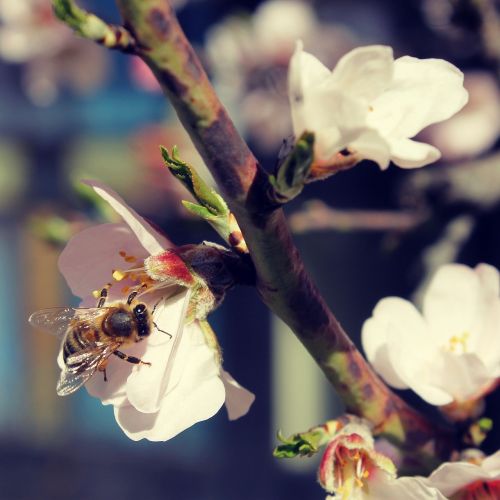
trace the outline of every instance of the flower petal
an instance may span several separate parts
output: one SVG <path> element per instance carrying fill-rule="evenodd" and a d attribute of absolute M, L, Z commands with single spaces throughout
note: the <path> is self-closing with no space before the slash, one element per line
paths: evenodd
<path fill-rule="evenodd" d="M 93 188 L 99 196 L 109 203 L 112 208 L 120 215 L 133 231 L 139 241 L 148 253 L 152 255 L 159 253 L 173 245 L 169 242 L 165 237 L 159 233 L 147 222 L 125 203 L 123 199 L 115 192 L 100 182 L 88 180 L 85 183 Z"/>
<path fill-rule="evenodd" d="M 96 299 L 91 296 L 92 291 L 100 289 L 111 280 L 113 269 L 122 268 L 125 260 L 118 253 L 123 250 L 140 259 L 146 258 L 147 254 L 143 247 L 125 223 L 104 224 L 88 228 L 74 235 L 69 241 L 59 257 L 58 266 L 73 294 L 86 300 L 82 305 L 88 307 L 96 305 Z M 116 287 L 112 287 L 109 292 L 110 301 L 118 298 L 120 294 Z"/>
<path fill-rule="evenodd" d="M 387 297 L 378 302 L 370 318 L 364 323 L 362 331 L 362 344 L 368 359 L 378 373 L 392 386 L 400 389 L 409 388 L 407 384 L 393 366 L 388 348 L 388 339 L 391 326 L 397 328 L 408 329 L 410 337 L 416 338 L 416 342 L 421 342 L 425 334 L 425 326 L 420 314 L 410 302 L 397 297 Z"/>
<path fill-rule="evenodd" d="M 369 484 L 369 493 L 368 497 L 373 500 L 446 500 L 446 497 L 438 490 L 427 483 L 424 478 L 418 477 L 403 477 L 396 479 L 375 480 Z M 383 476 L 381 473 L 379 476 Z"/>
<path fill-rule="evenodd" d="M 432 378 L 435 382 L 436 386 L 439 386 L 449 394 L 457 401 L 466 401 L 475 397 L 488 385 L 492 382 L 492 377 L 487 368 L 475 353 L 467 353 L 459 355 L 445 351 L 441 353 L 441 358 L 438 363 L 433 363 L 432 373 Z"/>
<path fill-rule="evenodd" d="M 151 363 L 151 366 L 139 366 L 129 375 L 126 386 L 127 396 L 131 405 L 141 412 L 146 413 L 154 413 L 159 411 L 164 397 L 168 390 L 172 390 L 181 380 L 185 366 L 189 361 L 190 340 L 185 333 L 186 328 L 184 324 L 184 320 L 189 300 L 189 293 L 185 290 L 169 299 L 158 304 L 155 316 L 156 328 L 151 337 L 168 338 L 168 334 L 172 335 L 171 340 L 155 346 L 154 350 L 150 345 L 143 356 L 144 361 Z"/>
<path fill-rule="evenodd" d="M 491 478 L 495 478 L 500 477 L 500 450 L 495 453 L 489 456 L 484 459 L 481 465 L 482 469 L 488 472 Z"/>
<path fill-rule="evenodd" d="M 437 161 L 442 156 L 439 150 L 433 146 L 409 139 L 395 139 L 389 141 L 390 149 L 390 158 L 397 166 L 404 168 L 418 168 Z"/>
<path fill-rule="evenodd" d="M 164 441 L 173 437 L 184 430 L 198 422 L 212 417 L 224 403 L 225 395 L 224 385 L 218 375 L 219 370 L 212 351 L 207 345 L 201 345 L 191 349 L 182 378 L 174 388 L 164 396 L 158 412 L 146 414 L 138 411 L 132 406 L 115 407 L 115 418 L 128 437 L 135 441 L 145 438 L 151 441 Z"/>
<path fill-rule="evenodd" d="M 449 462 L 441 465 L 428 477 L 428 484 L 438 489 L 447 497 L 452 495 L 463 487 L 476 481 L 491 478 L 489 473 L 482 467 L 475 464 L 464 462 Z"/>
<path fill-rule="evenodd" d="M 338 89 L 342 89 L 345 93 L 354 98 L 363 100 L 367 103 L 379 96 L 389 85 L 393 76 L 393 68 L 394 64 L 392 47 L 377 45 L 359 47 L 349 52 L 339 60 L 330 77 L 325 83 L 325 85 L 334 86 Z M 331 112 L 336 112 L 333 108 Z"/>
<path fill-rule="evenodd" d="M 397 138 L 409 138 L 414 136 L 428 125 L 445 120 L 460 110 L 466 103 L 469 95 L 463 86 L 463 73 L 457 68 L 446 61 L 439 59 L 421 59 L 405 56 L 396 60 L 394 64 L 394 78 L 389 88 L 372 103 L 374 110 L 370 117 L 372 121 L 383 134 Z"/>
<path fill-rule="evenodd" d="M 220 377 L 224 385 L 226 393 L 225 400 L 225 404 L 229 420 L 235 420 L 245 415 L 249 410 L 255 399 L 255 395 L 240 385 L 229 373 L 222 369 L 220 371 Z"/>
<path fill-rule="evenodd" d="M 481 295 L 479 278 L 475 272 L 467 266 L 459 264 L 449 264 L 440 267 L 432 279 L 425 294 L 423 304 L 423 314 L 432 330 L 437 342 L 447 347 L 452 337 L 461 335 L 470 331 L 475 322 Z"/>
<path fill-rule="evenodd" d="M 349 143 L 349 148 L 352 152 L 360 155 L 364 159 L 371 160 L 377 163 L 382 170 L 384 170 L 389 166 L 391 154 L 389 145 L 385 139 L 375 130 L 371 129 L 365 129 L 357 138 Z"/>

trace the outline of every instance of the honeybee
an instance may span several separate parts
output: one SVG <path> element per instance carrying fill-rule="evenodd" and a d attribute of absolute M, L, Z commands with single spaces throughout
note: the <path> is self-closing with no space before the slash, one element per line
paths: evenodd
<path fill-rule="evenodd" d="M 103 288 L 96 308 L 53 308 L 37 311 L 30 316 L 29 321 L 32 325 L 62 338 L 61 348 L 65 367 L 62 371 L 57 386 L 57 395 L 64 396 L 71 394 L 84 385 L 97 370 L 103 372 L 106 381 L 106 368 L 109 356 L 114 355 L 129 363 L 147 365 L 151 364 L 136 357 L 123 353 L 119 349 L 141 341 L 150 335 L 154 326 L 152 314 L 146 305 L 136 300 L 138 291 L 133 291 L 124 302 L 117 302 L 105 307 L 107 288 Z"/>

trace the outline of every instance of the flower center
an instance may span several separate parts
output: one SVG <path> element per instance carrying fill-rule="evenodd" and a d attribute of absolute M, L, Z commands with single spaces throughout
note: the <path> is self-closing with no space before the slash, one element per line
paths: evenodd
<path fill-rule="evenodd" d="M 467 344 L 470 337 L 470 332 L 464 332 L 460 335 L 453 335 L 449 340 L 448 344 L 445 348 L 450 352 L 457 354 L 463 354 L 468 352 Z"/>
<path fill-rule="evenodd" d="M 134 266 L 128 269 L 112 269 L 112 281 L 102 288 L 110 288 L 116 283 L 124 281 L 124 285 L 119 292 L 123 295 L 128 294 L 131 290 L 146 289 L 150 287 L 153 283 L 153 282 L 146 273 L 143 263 L 141 267 L 135 267 L 139 262 L 139 258 L 128 254 L 124 250 L 118 251 L 125 264 L 134 264 Z M 97 298 L 101 295 L 101 290 L 96 290 L 91 293 Z"/>
<path fill-rule="evenodd" d="M 365 481 L 370 475 L 368 468 L 370 459 L 364 451 L 358 449 L 352 450 L 340 445 L 336 451 L 335 482 L 335 491 L 341 498 L 346 500 L 350 498 L 355 489 L 362 489 L 365 485 Z"/>

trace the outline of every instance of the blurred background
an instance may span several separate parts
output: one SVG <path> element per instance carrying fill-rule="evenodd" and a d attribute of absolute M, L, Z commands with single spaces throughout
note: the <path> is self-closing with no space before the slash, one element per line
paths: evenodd
<path fill-rule="evenodd" d="M 85 178 L 100 178 L 122 195 L 136 210 L 162 227 L 176 244 L 218 239 L 209 227 L 184 213 L 179 201 L 189 196 L 162 166 L 158 145 L 179 145 L 181 156 L 201 168 L 202 163 L 146 67 L 138 59 L 105 50 L 79 38 L 53 18 L 49 0 L 0 0 L 0 413 L 0 499 L 119 499 L 279 500 L 324 498 L 315 480 L 316 460 L 276 461 L 271 454 L 278 428 L 289 435 L 341 414 L 342 405 L 293 335 L 260 303 L 253 289 L 234 289 L 211 320 L 224 348 L 226 369 L 258 396 L 248 416 L 230 424 L 223 409 L 215 418 L 198 424 L 166 443 L 130 442 L 115 424 L 112 411 L 82 390 L 65 399 L 55 395 L 57 340 L 32 330 L 27 323 L 29 312 L 46 307 L 77 304 L 57 270 L 57 258 L 69 236 L 89 225 L 104 222 L 113 216 L 78 182 Z M 494 0 L 277 0 L 271 1 L 188 0 L 174 2 L 182 25 L 195 46 L 227 108 L 265 168 L 272 171 L 284 139 L 292 133 L 286 94 L 286 68 L 297 37 L 330 68 L 348 49 L 365 44 L 393 45 L 396 55 L 446 58 L 464 71 L 471 102 L 452 120 L 425 130 L 419 138 L 437 146 L 444 153 L 441 162 L 421 170 L 407 171 L 393 167 L 383 173 L 369 161 L 322 183 L 309 185 L 301 197 L 286 207 L 295 239 L 313 277 L 347 331 L 357 343 L 362 325 L 379 299 L 390 294 L 417 299 L 434 269 L 445 262 L 488 263 L 500 267 L 500 154 L 497 147 L 500 128 L 500 13 Z M 83 0 L 79 3 L 109 21 L 120 22 L 113 1 Z M 500 433 L 497 427 L 485 441 L 485 452 L 497 451 Z M 498 396 L 490 395 L 485 416 L 499 414 Z M 417 398 L 401 393 L 424 412 L 440 417 Z"/>

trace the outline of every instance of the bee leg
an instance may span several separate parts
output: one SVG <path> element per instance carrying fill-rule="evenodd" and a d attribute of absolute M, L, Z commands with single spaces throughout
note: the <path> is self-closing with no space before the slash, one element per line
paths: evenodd
<path fill-rule="evenodd" d="M 108 284 L 101 290 L 100 294 L 99 299 L 97 306 L 98 308 L 102 308 L 104 305 L 106 301 L 108 294 L 108 290 L 111 285 L 112 284 Z"/>
<path fill-rule="evenodd" d="M 104 377 L 104 381 L 106 382 L 108 381 L 107 376 L 106 368 L 107 364 L 107 359 L 106 359 L 98 366 L 98 370 L 102 372 L 103 372 Z"/>
<path fill-rule="evenodd" d="M 127 304 L 130 305 L 139 293 L 145 288 L 147 288 L 147 285 L 144 283 L 142 283 L 140 287 L 129 294 L 128 298 L 127 299 Z"/>
<path fill-rule="evenodd" d="M 142 361 L 142 360 L 136 357 L 127 355 L 122 352 L 117 350 L 112 353 L 121 359 L 122 359 L 130 363 L 135 364 L 142 364 L 146 365 L 151 366 L 151 363 Z"/>

